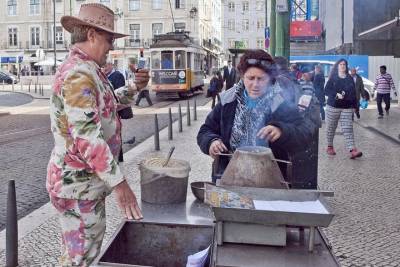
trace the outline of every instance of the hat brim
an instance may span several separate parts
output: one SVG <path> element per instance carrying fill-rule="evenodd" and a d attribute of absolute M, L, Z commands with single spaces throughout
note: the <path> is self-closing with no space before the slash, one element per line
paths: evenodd
<path fill-rule="evenodd" d="M 61 19 L 61 23 L 65 30 L 66 30 L 71 33 L 76 26 L 89 26 L 106 32 L 112 34 L 115 39 L 121 38 L 129 36 L 128 34 L 124 34 L 115 32 L 110 30 L 107 28 L 91 23 L 82 20 L 76 17 L 72 16 L 63 16 Z"/>

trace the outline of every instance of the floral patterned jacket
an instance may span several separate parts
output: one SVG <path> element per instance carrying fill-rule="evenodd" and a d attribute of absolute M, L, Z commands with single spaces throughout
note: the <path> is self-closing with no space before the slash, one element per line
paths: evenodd
<path fill-rule="evenodd" d="M 118 165 L 118 156 L 121 144 L 121 122 L 116 112 L 118 104 L 130 104 L 133 100 L 133 94 L 129 94 L 126 88 L 121 88 L 113 92 L 112 86 L 97 64 L 85 53 L 77 47 L 72 47 L 68 57 L 58 69 L 55 78 L 50 104 L 51 129 L 54 137 L 55 145 L 51 155 L 47 170 L 47 178 L 46 187 L 51 197 L 71 199 L 91 200 L 103 198 L 109 194 L 114 186 L 123 181 L 124 177 Z"/>

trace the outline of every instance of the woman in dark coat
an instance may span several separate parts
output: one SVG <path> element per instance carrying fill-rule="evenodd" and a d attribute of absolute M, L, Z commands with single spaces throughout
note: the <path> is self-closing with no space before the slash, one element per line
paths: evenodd
<path fill-rule="evenodd" d="M 345 138 L 346 147 L 350 153 L 350 158 L 354 159 L 362 156 L 362 152 L 358 150 L 355 146 L 353 127 L 353 113 L 358 104 L 356 96 L 355 84 L 352 77 L 349 75 L 348 64 L 345 59 L 341 59 L 336 62 L 333 68 L 328 81 L 325 87 L 325 94 L 328 98 L 326 112 L 327 122 L 326 126 L 327 134 L 327 141 L 328 145 L 327 150 L 327 155 L 336 155 L 333 145 L 333 140 L 338 123 L 340 122 L 343 134 Z"/>
<path fill-rule="evenodd" d="M 239 147 L 261 145 L 271 148 L 277 158 L 287 157 L 281 153 L 294 152 L 305 148 L 311 139 L 313 130 L 306 126 L 302 117 L 299 113 L 296 106 L 288 103 L 282 96 L 282 88 L 275 82 L 276 70 L 274 62 L 271 56 L 263 50 L 247 50 L 241 58 L 238 68 L 242 80 L 234 87 L 220 94 L 220 101 L 207 117 L 205 123 L 201 126 L 197 138 L 198 145 L 202 151 L 215 159 L 223 152 L 234 151 Z M 221 157 L 218 162 L 217 171 L 213 175 L 213 182 L 224 171 L 229 161 L 226 157 Z"/>

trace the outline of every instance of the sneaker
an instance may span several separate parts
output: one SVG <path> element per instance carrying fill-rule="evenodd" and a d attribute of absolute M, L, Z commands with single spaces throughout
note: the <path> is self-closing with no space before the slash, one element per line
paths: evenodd
<path fill-rule="evenodd" d="M 383 119 L 383 114 L 379 114 L 378 117 L 378 119 Z"/>
<path fill-rule="evenodd" d="M 362 152 L 357 150 L 356 148 L 355 148 L 351 150 L 350 153 L 350 158 L 353 159 L 357 158 L 362 156 Z"/>
<path fill-rule="evenodd" d="M 328 155 L 336 155 L 336 153 L 333 147 L 334 146 L 328 146 L 326 151 Z"/>
<path fill-rule="evenodd" d="M 354 113 L 356 114 L 357 119 L 360 119 L 360 113 L 358 112 Z"/>

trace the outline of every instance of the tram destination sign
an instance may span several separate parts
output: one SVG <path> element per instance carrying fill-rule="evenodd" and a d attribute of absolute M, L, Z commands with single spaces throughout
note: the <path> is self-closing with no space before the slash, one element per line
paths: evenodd
<path fill-rule="evenodd" d="M 152 83 L 155 84 L 185 84 L 186 82 L 186 74 L 185 70 L 153 70 L 152 73 Z"/>

